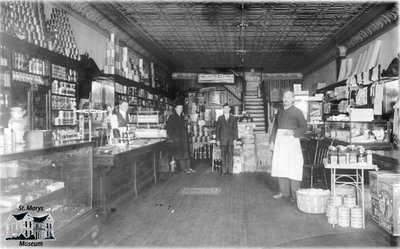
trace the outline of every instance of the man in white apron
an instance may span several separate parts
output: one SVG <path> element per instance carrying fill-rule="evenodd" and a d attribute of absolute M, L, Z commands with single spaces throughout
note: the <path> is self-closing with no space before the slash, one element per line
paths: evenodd
<path fill-rule="evenodd" d="M 303 136 L 307 127 L 307 123 L 301 110 L 294 106 L 294 93 L 290 91 L 286 91 L 283 95 L 283 110 L 280 110 L 275 119 L 271 135 L 271 147 L 274 151 L 272 163 L 272 170 L 271 175 L 278 178 L 280 192 L 272 197 L 275 198 L 282 198 L 291 196 L 294 201 L 296 198 L 296 190 L 300 188 L 300 184 L 302 180 L 303 166 L 303 157 L 299 138 Z"/>

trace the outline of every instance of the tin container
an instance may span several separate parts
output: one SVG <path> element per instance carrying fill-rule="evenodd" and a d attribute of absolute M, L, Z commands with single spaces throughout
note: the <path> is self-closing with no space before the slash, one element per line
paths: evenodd
<path fill-rule="evenodd" d="M 346 195 L 345 197 L 344 195 L 343 202 L 344 206 L 347 207 L 351 208 L 356 206 L 356 196 L 354 195 Z"/>

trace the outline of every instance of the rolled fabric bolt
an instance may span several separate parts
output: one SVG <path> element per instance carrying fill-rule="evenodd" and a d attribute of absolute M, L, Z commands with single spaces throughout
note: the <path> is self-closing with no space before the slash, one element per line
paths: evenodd
<path fill-rule="evenodd" d="M 380 40 L 376 40 L 373 46 L 372 52 L 371 56 L 369 60 L 368 67 L 367 69 L 371 69 L 372 67 L 376 66 L 378 56 L 382 41 Z"/>
<path fill-rule="evenodd" d="M 361 61 L 362 53 L 360 53 L 358 57 L 357 62 L 355 66 L 352 71 L 351 75 L 356 75 L 357 73 L 357 71 L 360 65 Z"/>
<path fill-rule="evenodd" d="M 365 59 L 363 63 L 362 73 L 363 72 L 368 71 L 368 64 L 371 57 L 373 48 L 373 44 L 371 44 L 368 48 L 367 54 Z"/>
<path fill-rule="evenodd" d="M 345 76 L 346 72 L 346 67 L 347 59 L 343 59 L 341 62 L 339 76 L 338 75 L 338 80 L 337 80 L 338 82 L 343 80 Z"/>
<path fill-rule="evenodd" d="M 367 50 L 366 50 L 361 54 L 361 58 L 359 66 L 357 69 L 356 74 L 358 74 L 362 72 L 363 63 L 364 63 L 367 53 Z"/>
<path fill-rule="evenodd" d="M 353 65 L 353 59 L 349 58 L 350 59 L 347 59 L 346 67 L 346 71 L 345 78 L 348 78 L 351 74 L 352 69 Z"/>

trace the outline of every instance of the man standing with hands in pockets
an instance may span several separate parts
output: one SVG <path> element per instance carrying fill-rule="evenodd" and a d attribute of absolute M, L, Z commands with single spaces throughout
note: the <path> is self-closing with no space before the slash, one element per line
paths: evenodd
<path fill-rule="evenodd" d="M 217 146 L 220 146 L 221 151 L 222 167 L 222 175 L 231 174 L 233 173 L 233 156 L 234 146 L 238 137 L 238 131 L 237 124 L 236 120 L 234 116 L 229 113 L 231 109 L 228 103 L 223 104 L 223 114 L 218 118 L 216 128 L 216 134 Z"/>
<path fill-rule="evenodd" d="M 300 137 L 304 136 L 307 127 L 307 123 L 301 110 L 294 106 L 294 93 L 290 91 L 286 91 L 283 95 L 283 110 L 279 111 L 273 125 L 271 136 L 271 147 L 274 151 L 272 163 L 272 170 L 271 175 L 278 178 L 280 192 L 272 197 L 277 199 L 291 196 L 292 200 L 296 201 L 296 191 L 300 188 L 300 184 L 302 180 L 303 168 L 303 156 L 300 141 Z"/>

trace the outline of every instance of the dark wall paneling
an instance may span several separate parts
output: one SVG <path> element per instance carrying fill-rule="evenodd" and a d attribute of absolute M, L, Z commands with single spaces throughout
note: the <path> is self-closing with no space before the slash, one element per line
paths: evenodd
<path fill-rule="evenodd" d="M 227 91 L 225 87 L 221 84 L 199 84 L 196 79 L 174 79 L 173 81 L 172 79 L 171 90 L 172 96 L 175 98 L 180 95 L 184 94 L 186 95 L 188 91 L 197 91 L 201 89 L 201 88 L 210 87 L 215 87 L 217 91 L 224 91 L 225 93 L 225 98 L 223 99 L 227 100 L 230 105 L 241 105 L 241 101 L 234 96 L 231 92 Z"/>
<path fill-rule="evenodd" d="M 264 84 L 265 97 L 267 101 L 270 101 L 270 94 L 272 89 L 277 88 L 278 90 L 279 96 L 279 100 L 281 100 L 282 95 L 285 90 L 292 90 L 293 92 L 293 85 L 296 84 L 302 84 L 303 79 L 267 79 L 262 81 L 263 86 Z"/>

